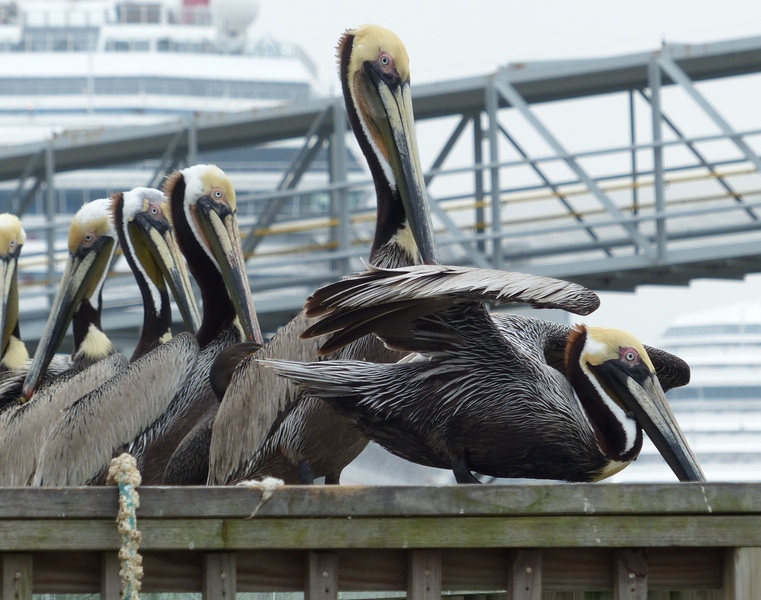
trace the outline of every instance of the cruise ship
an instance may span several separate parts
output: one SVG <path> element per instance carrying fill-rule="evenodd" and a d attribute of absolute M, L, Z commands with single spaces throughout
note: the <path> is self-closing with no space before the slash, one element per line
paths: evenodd
<path fill-rule="evenodd" d="M 314 63 L 298 45 L 259 32 L 256 23 L 258 3 L 225 0 L 0 0 L 0 146 L 43 141 L 62 131 L 85 131 L 111 127 L 149 126 L 199 113 L 227 113 L 305 102 L 323 96 Z M 298 149 L 290 144 L 199 153 L 197 161 L 218 163 L 230 174 L 239 194 L 272 191 Z M 157 167 L 157 159 L 109 168 L 65 173 L 55 176 L 61 214 L 71 214 L 87 201 L 139 185 L 147 185 Z M 303 181 L 310 183 L 310 177 L 325 179 L 327 155 L 316 159 Z M 42 193 L 23 215 L 44 214 Z M 308 202 L 295 198 L 292 212 L 308 217 Z M 348 171 L 367 178 L 365 168 L 351 156 Z M 11 196 L 16 182 L 0 185 L 0 203 Z"/>
<path fill-rule="evenodd" d="M 84 135 L 108 128 L 148 127 L 164 123 L 181 123 L 200 113 L 220 115 L 305 103 L 324 96 L 313 61 L 297 44 L 275 38 L 257 27 L 258 3 L 235 0 L 0 0 L 0 147 L 47 141 L 63 131 Z M 197 152 L 194 162 L 218 164 L 231 178 L 238 194 L 241 226 L 251 227 L 267 201 L 265 196 L 276 189 L 301 148 L 301 140 Z M 159 157 L 152 157 L 126 164 L 56 173 L 55 184 L 59 256 L 64 256 L 67 215 L 73 214 L 86 202 L 138 186 L 156 185 L 155 178 L 165 167 Z M 48 279 L 43 252 L 46 247 L 46 190 L 40 185 L 21 215 L 28 234 L 19 275 L 24 283 L 22 317 L 26 317 L 24 335 L 32 344 L 44 324 L 47 291 L 32 285 Z M 323 215 L 330 193 L 300 193 L 286 198 L 279 220 L 302 220 Z M 119 261 L 113 271 L 126 276 L 109 282 L 104 291 L 104 304 L 137 295 L 125 261 Z M 328 151 L 323 147 L 301 178 L 303 188 L 324 188 L 328 182 Z M 268 237 L 259 247 L 277 257 L 280 247 L 314 243 L 314 235 L 297 232 Z M 136 341 L 135 316 L 118 325 L 112 341 L 127 354 Z M 0 182 L 0 206 L 15 213 L 22 213 L 17 181 Z M 360 155 L 348 150 L 346 164 L 349 178 L 366 181 L 370 176 Z M 352 208 L 373 210 L 374 198 L 369 187 L 347 191 Z M 275 327 L 282 315 L 276 313 L 268 327 Z M 303 299 L 311 289 L 293 291 Z M 55 267 L 60 273 L 62 260 Z"/>

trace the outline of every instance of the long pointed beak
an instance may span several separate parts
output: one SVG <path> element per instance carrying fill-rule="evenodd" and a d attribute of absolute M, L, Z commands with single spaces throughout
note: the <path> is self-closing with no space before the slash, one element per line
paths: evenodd
<path fill-rule="evenodd" d="M 18 253 L 14 253 L 0 259 L 0 333 L 2 336 L 0 343 L 0 354 L 4 353 L 9 341 L 18 318 L 18 292 L 17 275 Z"/>
<path fill-rule="evenodd" d="M 206 196 L 198 199 L 196 206 L 197 221 L 221 270 L 222 276 L 239 320 L 244 331 L 247 341 L 263 345 L 263 340 L 250 289 L 237 221 L 236 213 L 226 205 L 221 205 Z"/>
<path fill-rule="evenodd" d="M 390 161 L 412 233 L 422 258 L 425 264 L 439 264 L 438 252 L 435 240 L 425 183 L 418 150 L 411 97 L 410 87 L 408 83 L 402 84 L 392 91 L 381 78 L 374 78 L 374 82 L 388 119 L 387 124 L 379 123 L 388 148 Z"/>
<path fill-rule="evenodd" d="M 139 225 L 132 230 L 138 233 L 141 243 L 147 248 L 171 291 L 184 322 L 189 331 L 196 333 L 200 327 L 201 319 L 190 280 L 185 260 L 176 242 L 173 232 L 170 228 L 160 231 L 146 218 L 142 218 L 139 213 L 134 221 Z"/>
<path fill-rule="evenodd" d="M 31 398 L 49 364 L 60 345 L 77 308 L 84 298 L 90 296 L 108 268 L 115 249 L 116 241 L 112 238 L 103 236 L 84 254 L 70 254 L 48 319 L 33 358 L 22 388 L 22 397 L 26 399 Z"/>
<path fill-rule="evenodd" d="M 631 378 L 627 378 L 626 383 L 629 393 L 621 394 L 621 399 L 624 404 L 633 414 L 680 481 L 705 481 L 705 477 L 679 426 L 662 389 L 655 375 L 651 375 L 641 386 Z"/>

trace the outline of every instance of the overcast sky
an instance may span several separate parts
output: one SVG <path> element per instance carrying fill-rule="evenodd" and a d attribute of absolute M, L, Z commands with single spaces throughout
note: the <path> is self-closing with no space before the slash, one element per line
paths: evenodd
<path fill-rule="evenodd" d="M 343 30 L 372 22 L 393 30 L 402 38 L 410 56 L 413 84 L 487 74 L 508 63 L 530 60 L 608 56 L 656 49 L 662 42 L 699 43 L 761 35 L 761 2 L 746 0 L 700 1 L 664 0 L 444 0 L 426 2 L 407 0 L 358 1 L 334 0 L 306 1 L 294 0 L 262 0 L 254 31 L 257 36 L 269 33 L 281 40 L 299 43 L 316 63 L 325 93 L 339 93 L 335 62 L 335 46 Z M 744 283 L 699 281 L 689 288 L 642 287 L 636 294 L 602 294 L 602 307 L 584 322 L 629 329 L 645 341 L 654 341 L 677 314 L 737 301 L 761 301 L 761 277 L 752 277 Z"/>

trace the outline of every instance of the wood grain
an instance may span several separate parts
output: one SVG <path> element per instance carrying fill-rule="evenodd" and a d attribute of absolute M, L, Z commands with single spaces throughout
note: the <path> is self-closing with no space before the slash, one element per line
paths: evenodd
<path fill-rule="evenodd" d="M 676 483 L 672 484 L 619 484 L 505 485 L 424 487 L 308 486 L 286 486 L 275 490 L 270 498 L 260 505 L 255 518 L 280 517 L 359 517 L 428 516 L 460 518 L 464 516 L 575 515 L 761 514 L 760 484 L 726 483 Z M 250 517 L 261 501 L 262 493 L 257 489 L 238 487 L 199 487 L 141 487 L 140 519 L 204 518 L 245 519 Z M 68 518 L 113 519 L 117 510 L 117 493 L 113 487 L 89 488 L 0 488 L 0 519 Z"/>

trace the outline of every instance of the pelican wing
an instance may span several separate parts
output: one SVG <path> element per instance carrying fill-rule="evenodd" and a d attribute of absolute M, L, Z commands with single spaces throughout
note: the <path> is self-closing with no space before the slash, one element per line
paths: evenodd
<path fill-rule="evenodd" d="M 243 360 L 237 368 L 217 413 L 213 427 L 209 462 L 209 484 L 216 485 L 229 483 L 233 474 L 239 472 L 259 448 L 282 413 L 295 397 L 296 392 L 286 379 L 280 378 L 273 370 L 263 368 L 252 356 Z M 300 361 L 313 361 L 317 355 L 317 342 L 298 338 L 297 332 L 301 331 L 310 323 L 302 311 L 256 354 L 256 358 L 282 358 Z"/>
<path fill-rule="evenodd" d="M 83 485 L 104 467 L 117 449 L 130 442 L 162 414 L 193 368 L 198 355 L 198 343 L 192 335 L 183 333 L 138 359 L 98 388 L 83 396 L 63 413 L 45 442 L 34 480 L 35 485 L 55 486 L 70 485 Z"/>
<path fill-rule="evenodd" d="M 20 368 L 0 373 L 0 411 L 17 406 L 21 397 L 23 384 L 31 363 L 31 358 Z M 68 371 L 72 371 L 72 376 L 81 369 L 76 368 L 70 356 L 57 354 L 52 359 L 43 376 L 38 393 Z"/>
<path fill-rule="evenodd" d="M 421 342 L 418 330 L 433 327 L 430 321 L 424 328 L 420 321 L 429 315 L 442 313 L 453 307 L 450 317 L 457 318 L 459 306 L 469 302 L 524 303 L 543 308 L 559 308 L 585 314 L 594 310 L 599 304 L 599 299 L 594 293 L 581 286 L 555 279 L 501 271 L 459 267 L 422 265 L 393 269 L 371 269 L 363 274 L 328 285 L 315 292 L 307 301 L 305 308 L 308 316 L 328 315 L 320 321 L 303 332 L 302 336 L 311 337 L 332 333 L 336 334 L 322 346 L 320 354 L 330 353 L 371 332 L 380 336 L 389 347 L 399 350 L 423 352 L 426 347 L 412 342 Z M 403 335 L 403 328 L 414 322 L 418 324 Z"/>
<path fill-rule="evenodd" d="M 0 426 L 0 486 L 16 486 L 29 484 L 41 455 L 44 441 L 60 416 L 62 411 L 77 401 L 80 397 L 101 385 L 127 366 L 127 359 L 123 355 L 114 354 L 96 363 L 80 372 L 68 371 L 46 387 L 38 389 L 32 399 L 25 404 L 4 412 Z"/>
<path fill-rule="evenodd" d="M 593 312 L 599 305 L 599 299 L 595 293 L 582 286 L 561 280 L 527 274 L 469 267 L 456 267 L 440 265 L 415 265 L 391 269 L 371 268 L 363 273 L 320 288 L 309 297 L 305 305 L 307 316 L 317 317 L 343 310 L 349 310 L 399 301 L 448 298 L 453 302 L 465 300 L 489 301 L 496 304 L 513 303 L 524 303 L 541 308 L 557 308 L 583 315 Z"/>

